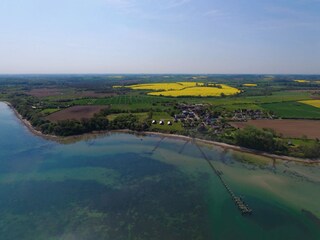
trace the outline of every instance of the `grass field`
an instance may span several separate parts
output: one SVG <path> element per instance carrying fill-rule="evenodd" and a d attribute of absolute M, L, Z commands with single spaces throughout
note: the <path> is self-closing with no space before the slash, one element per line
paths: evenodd
<path fill-rule="evenodd" d="M 139 120 L 139 122 L 143 122 L 146 121 L 147 117 L 148 117 L 148 113 L 133 113 L 133 115 L 137 117 Z M 107 118 L 109 121 L 113 121 L 116 117 L 127 115 L 127 113 L 121 113 L 119 114 L 111 114 L 107 116 Z"/>
<path fill-rule="evenodd" d="M 316 141 L 312 139 L 302 139 L 292 138 L 288 138 L 285 140 L 289 141 L 296 146 L 305 145 L 310 145 L 314 143 Z"/>
<path fill-rule="evenodd" d="M 49 109 L 45 109 L 41 111 L 43 113 L 48 115 L 58 111 L 61 109 L 55 108 L 47 108 Z"/>
<path fill-rule="evenodd" d="M 273 111 L 280 114 L 279 116 L 287 118 L 291 116 L 295 118 L 319 118 L 319 113 L 315 112 L 315 108 L 298 102 L 297 105 L 307 106 L 302 110 L 303 107 L 298 108 L 299 112 L 295 112 L 298 109 L 293 109 L 287 108 L 293 106 L 296 108 L 298 107 L 292 102 L 310 100 L 310 93 L 301 91 L 297 92 L 291 91 L 282 91 L 280 92 L 276 92 L 268 96 L 238 96 L 223 98 L 213 98 L 209 97 L 205 98 L 185 97 L 176 98 L 156 96 L 151 96 L 138 94 L 122 95 L 105 98 L 87 98 L 68 102 L 68 104 L 79 105 L 108 105 L 113 109 L 117 109 L 127 111 L 138 111 L 144 109 L 152 109 L 156 111 L 164 111 L 170 109 L 170 106 L 163 106 L 163 104 L 168 102 L 173 103 L 180 102 L 191 103 L 206 103 L 211 104 L 216 107 L 220 106 L 228 110 L 245 109 L 264 109 Z M 286 112 L 294 112 L 289 114 Z M 283 111 L 281 106 L 284 106 Z M 289 106 L 285 103 L 288 102 Z"/>
<path fill-rule="evenodd" d="M 166 98 L 158 97 L 154 97 L 143 95 L 121 95 L 119 96 L 112 97 L 106 98 L 90 98 L 77 100 L 70 102 L 70 104 L 77 105 L 106 105 L 110 106 L 111 109 L 116 109 L 128 111 L 135 111 L 141 109 L 157 109 L 164 110 L 169 108 L 161 105 L 163 104 L 160 103 L 168 102 L 170 101 Z M 172 99 L 170 99 L 171 101 L 172 103 Z"/>
<path fill-rule="evenodd" d="M 168 131 L 182 131 L 183 129 L 181 122 L 174 123 L 173 121 L 174 119 L 168 113 L 164 112 L 154 112 L 152 118 L 152 120 L 156 120 L 157 122 L 157 124 L 152 124 L 150 130 L 153 131 L 163 130 Z M 138 116 L 137 117 L 141 123 L 147 121 L 148 115 L 148 113 L 133 113 L 134 116 Z M 111 114 L 107 116 L 107 118 L 109 121 L 113 121 L 116 117 L 120 116 L 127 115 L 127 113 L 122 113 L 118 114 Z M 163 120 L 165 124 L 163 125 L 159 125 L 159 121 L 162 120 Z M 173 122 L 171 126 L 166 123 L 169 121 Z"/>
<path fill-rule="evenodd" d="M 184 97 L 176 98 L 155 96 L 139 95 L 121 95 L 112 97 L 102 98 L 86 98 L 72 101 L 67 103 L 77 105 L 121 105 L 144 105 L 149 106 L 155 103 L 174 102 L 199 103 L 207 103 L 212 104 L 216 106 L 221 105 L 221 106 L 230 105 L 253 104 L 258 105 L 264 103 L 270 103 L 283 102 L 294 101 L 311 100 L 310 93 L 306 92 L 280 91 L 282 92 L 276 92 L 272 95 L 268 96 L 242 96 L 240 95 L 235 97 L 221 98 L 209 98 L 211 97 L 203 98 L 193 98 Z"/>
<path fill-rule="evenodd" d="M 172 116 L 165 112 L 157 112 L 153 113 L 152 119 L 157 121 L 157 124 L 153 124 L 151 127 L 151 131 L 163 130 L 168 131 L 182 131 L 183 129 L 181 122 L 174 123 L 173 120 L 174 120 Z M 165 124 L 163 125 L 159 125 L 159 121 L 162 120 L 163 120 Z M 172 122 L 172 126 L 167 125 L 168 120 Z"/>
<path fill-rule="evenodd" d="M 297 102 L 278 102 L 280 103 L 275 103 L 263 104 L 259 105 L 261 106 L 265 109 L 273 112 L 278 116 L 283 118 L 304 119 L 320 119 L 320 109 L 315 107 L 304 104 Z"/>
<path fill-rule="evenodd" d="M 320 108 L 320 100 L 307 100 L 305 101 L 299 101 L 304 104 L 305 104 L 318 108 Z"/>
<path fill-rule="evenodd" d="M 280 92 L 276 92 L 271 95 L 265 96 L 241 96 L 232 97 L 225 99 L 226 98 L 216 99 L 211 99 L 213 98 L 204 99 L 203 102 L 208 103 L 210 103 L 214 105 L 218 105 L 225 106 L 223 105 L 245 104 L 257 104 L 257 105 L 265 103 L 270 103 L 287 102 L 294 101 L 307 100 L 311 99 L 310 94 L 311 93 L 305 92 L 304 92 L 282 91 Z"/>
<path fill-rule="evenodd" d="M 263 108 L 259 105 L 249 103 L 247 104 L 238 104 L 226 105 L 222 106 L 223 108 L 227 110 L 232 111 L 240 109 L 244 109 L 259 110 L 263 110 Z"/>
<path fill-rule="evenodd" d="M 122 104 L 149 104 L 168 101 L 168 99 L 159 97 L 153 97 L 142 95 L 119 95 L 121 96 L 117 96 L 105 98 L 86 98 L 72 101 L 71 103 L 75 104 L 76 105 L 101 105 Z"/>

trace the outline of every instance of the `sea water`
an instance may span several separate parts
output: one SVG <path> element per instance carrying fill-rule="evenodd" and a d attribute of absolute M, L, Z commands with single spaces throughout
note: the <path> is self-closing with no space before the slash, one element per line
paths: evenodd
<path fill-rule="evenodd" d="M 140 136 L 122 133 L 108 134 L 79 140 L 68 144 L 47 140 L 34 135 L 24 126 L 7 105 L 0 103 L 0 240 L 25 239 L 66 239 L 70 240 L 129 239 L 145 240 L 230 239 L 320 239 L 320 169 L 318 164 L 312 166 L 266 158 L 237 152 L 208 145 L 199 145 L 213 166 L 221 172 L 221 176 L 235 194 L 243 199 L 253 210 L 253 215 L 243 217 L 217 176 L 194 143 L 183 140 L 153 136 Z"/>

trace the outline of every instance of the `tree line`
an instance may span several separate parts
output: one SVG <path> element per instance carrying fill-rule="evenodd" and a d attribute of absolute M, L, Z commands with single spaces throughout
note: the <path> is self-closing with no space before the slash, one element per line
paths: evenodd
<path fill-rule="evenodd" d="M 277 154 L 286 155 L 305 158 L 320 158 L 320 144 L 319 140 L 302 143 L 297 146 L 291 146 L 292 144 L 285 140 L 280 138 L 272 129 L 259 129 L 253 126 L 249 126 L 241 130 L 238 130 L 235 135 L 235 144 L 245 147 L 253 149 Z"/>

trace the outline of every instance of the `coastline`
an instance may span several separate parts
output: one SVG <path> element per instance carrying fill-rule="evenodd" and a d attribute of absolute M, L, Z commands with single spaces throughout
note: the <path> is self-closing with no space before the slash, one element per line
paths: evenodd
<path fill-rule="evenodd" d="M 27 127 L 29 131 L 35 135 L 43 138 L 49 140 L 59 140 L 59 138 L 62 138 L 54 135 L 48 135 L 44 134 L 40 131 L 36 130 L 28 120 L 24 119 L 10 103 L 6 101 L 0 101 L 6 104 L 14 113 L 17 118 L 23 123 L 23 125 Z"/>
<path fill-rule="evenodd" d="M 143 136 L 159 136 L 167 138 L 189 141 L 194 141 L 198 143 L 206 144 L 215 146 L 220 147 L 226 150 L 230 149 L 231 150 L 265 157 L 276 160 L 289 161 L 307 164 L 320 164 L 320 159 L 315 160 L 311 159 L 307 159 L 299 158 L 288 156 L 278 155 L 260 151 L 246 148 L 221 142 L 212 141 L 198 138 L 194 138 L 187 136 L 182 135 L 165 133 L 155 132 L 138 132 L 126 129 L 122 130 L 117 130 L 99 131 L 72 136 L 64 137 L 52 135 L 44 134 L 40 131 L 36 130 L 28 120 L 24 119 L 10 103 L 6 101 L 0 101 L 4 103 L 13 111 L 15 115 L 28 129 L 31 133 L 44 139 L 58 142 L 62 143 L 66 143 L 89 138 L 95 137 L 99 137 L 110 134 L 115 133 L 125 133 Z"/>
<path fill-rule="evenodd" d="M 252 149 L 250 149 L 238 146 L 225 143 L 207 140 L 180 135 L 154 132 L 145 132 L 146 135 L 155 135 L 165 137 L 178 139 L 183 140 L 195 141 L 198 143 L 206 144 L 215 146 L 220 147 L 226 150 L 230 149 L 239 152 L 247 153 L 255 155 L 262 156 L 276 160 L 289 161 L 301 163 L 312 164 L 320 164 L 320 159 L 315 160 L 311 159 L 305 159 L 288 156 L 278 155 L 260 151 Z"/>

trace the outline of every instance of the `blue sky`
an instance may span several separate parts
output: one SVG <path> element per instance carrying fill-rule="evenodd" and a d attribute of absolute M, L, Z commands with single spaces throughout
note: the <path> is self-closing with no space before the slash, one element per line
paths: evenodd
<path fill-rule="evenodd" d="M 295 73 L 320 74 L 320 0 L 0 0 L 0 73 L 274 73 Z"/>

